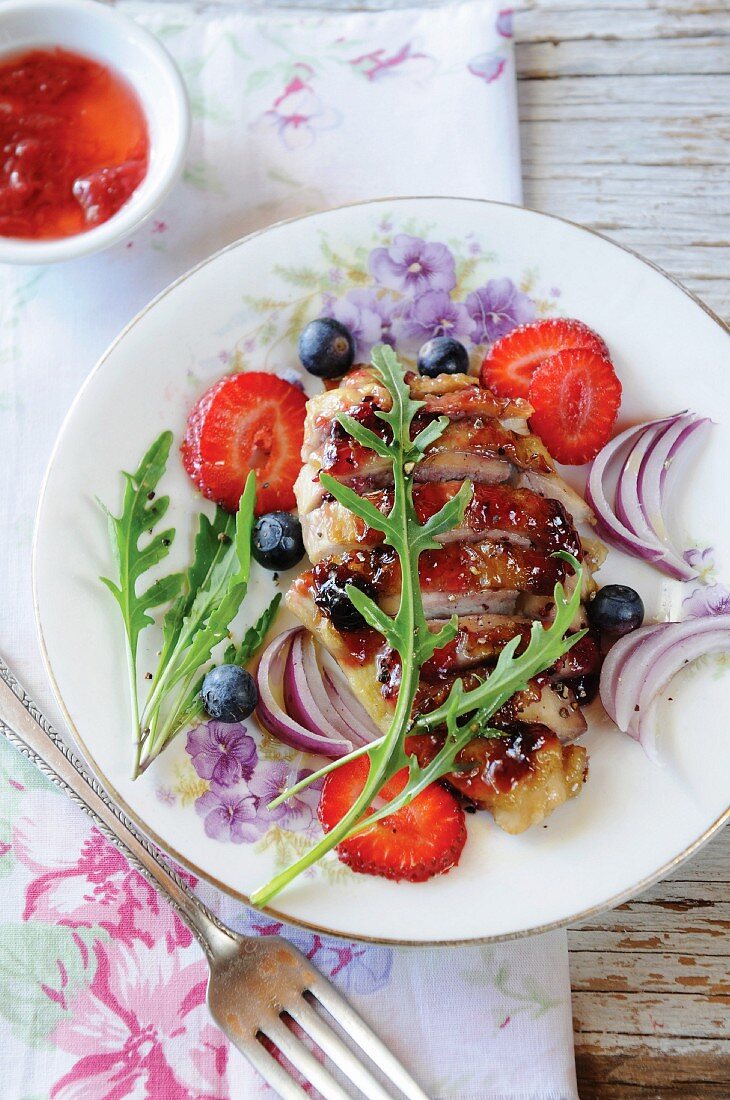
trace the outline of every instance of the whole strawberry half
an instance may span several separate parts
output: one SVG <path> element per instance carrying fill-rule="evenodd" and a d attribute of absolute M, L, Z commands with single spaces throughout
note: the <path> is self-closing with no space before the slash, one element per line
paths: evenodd
<path fill-rule="evenodd" d="M 548 359 L 535 370 L 529 387 L 529 400 L 535 410 L 529 421 L 531 429 L 540 436 L 554 458 L 565 464 L 580 465 L 593 459 L 611 438 L 621 402 L 622 387 L 609 360 L 588 348 L 565 350 Z"/>
<path fill-rule="evenodd" d="M 337 846 L 338 857 L 355 871 L 396 880 L 420 882 L 447 871 L 458 863 L 467 836 L 464 811 L 454 796 L 440 784 L 434 782 L 408 804 Z M 324 831 L 329 832 L 352 806 L 363 789 L 368 775 L 369 763 L 364 756 L 344 764 L 328 774 L 324 780 L 318 812 Z M 393 777 L 381 791 L 379 798 L 389 801 L 402 791 L 408 779 L 408 769 L 404 768 Z"/>
<path fill-rule="evenodd" d="M 480 376 L 481 384 L 503 397 L 513 397 L 528 398 L 530 382 L 535 369 L 543 362 L 557 353 L 570 348 L 586 348 L 605 358 L 609 358 L 609 352 L 602 338 L 585 324 L 577 319 L 549 318 L 518 327 L 494 343 L 483 361 Z"/>
<path fill-rule="evenodd" d="M 181 451 L 185 470 L 204 495 L 230 511 L 236 511 L 250 469 L 255 471 L 257 485 L 256 516 L 273 511 L 288 511 L 295 506 L 294 483 L 301 467 L 301 451 L 303 440 L 306 396 L 299 388 L 273 374 L 261 372 L 245 372 L 224 377 L 203 394 L 190 412 Z"/>

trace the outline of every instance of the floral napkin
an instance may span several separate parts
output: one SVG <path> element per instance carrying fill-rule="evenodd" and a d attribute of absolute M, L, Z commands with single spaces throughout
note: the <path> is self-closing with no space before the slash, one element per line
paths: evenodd
<path fill-rule="evenodd" d="M 190 266 L 234 238 L 280 218 L 361 198 L 401 194 L 452 194 L 520 201 L 519 161 L 510 13 L 489 0 L 435 8 L 363 13 L 246 10 L 163 3 L 123 3 L 119 6 L 153 30 L 176 58 L 188 82 L 194 117 L 192 142 L 183 180 L 162 209 L 131 238 L 103 255 L 47 269 L 0 268 L 0 434 L 4 443 L 0 477 L 0 568 L 6 590 L 0 611 L 0 648 L 50 717 L 61 724 L 40 666 L 31 606 L 30 551 L 34 508 L 52 442 L 74 393 L 107 343 L 147 300 Z M 0 739 L 0 1015 L 4 1100 L 214 1100 L 271 1094 L 211 1023 L 204 1005 L 206 968 L 197 945 L 167 906 L 71 803 Z M 234 927 L 257 934 L 283 931 L 336 983 L 409 1066 L 431 1097 L 447 1100 L 568 1100 L 576 1096 L 566 941 L 562 932 L 504 945 L 437 950 L 389 948 L 330 939 L 273 923 L 200 883 L 199 892 Z M 494 280 L 482 313 L 493 326 L 515 323 L 525 304 L 508 280 Z M 408 248 L 426 246 L 405 240 L 382 259 L 384 280 L 409 266 Z M 362 309 L 349 323 L 382 323 Z"/>

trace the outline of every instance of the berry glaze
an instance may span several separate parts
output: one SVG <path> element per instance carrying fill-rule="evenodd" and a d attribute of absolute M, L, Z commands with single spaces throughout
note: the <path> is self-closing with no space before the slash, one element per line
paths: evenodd
<path fill-rule="evenodd" d="M 37 49 L 5 59 L 0 65 L 0 236 L 30 239 L 58 239 L 85 232 L 108 220 L 124 205 L 148 173 L 149 135 L 143 109 L 133 89 L 121 76 L 94 60 L 58 49 Z"/>

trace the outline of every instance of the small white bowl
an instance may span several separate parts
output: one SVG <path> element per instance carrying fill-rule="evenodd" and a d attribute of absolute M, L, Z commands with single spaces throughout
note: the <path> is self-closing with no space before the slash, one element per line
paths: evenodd
<path fill-rule="evenodd" d="M 0 263 L 43 264 L 76 258 L 108 247 L 130 234 L 163 200 L 181 173 L 189 141 L 190 115 L 187 95 L 180 73 L 166 50 L 148 31 L 114 9 L 94 0 L 4 0 L 0 5 L 0 58 L 30 49 L 57 47 L 92 58 L 115 70 L 131 84 L 139 97 L 147 120 L 150 146 L 148 171 L 142 183 L 117 213 L 96 228 L 68 237 L 50 240 L 28 240 L 0 236 Z"/>

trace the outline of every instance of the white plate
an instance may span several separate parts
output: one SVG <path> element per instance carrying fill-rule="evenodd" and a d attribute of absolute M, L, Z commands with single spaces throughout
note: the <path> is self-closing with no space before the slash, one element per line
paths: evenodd
<path fill-rule="evenodd" d="M 190 404 L 226 368 L 296 369 L 296 333 L 322 307 L 322 290 L 342 298 L 350 288 L 373 284 L 367 271 L 370 253 L 403 231 L 448 246 L 457 262 L 454 301 L 495 279 L 512 279 L 535 305 L 520 297 L 506 301 L 507 312 L 576 315 L 606 338 L 624 386 L 623 423 L 691 408 L 718 422 L 675 498 L 674 523 L 685 546 L 712 546 L 718 566 L 730 564 L 730 519 L 727 506 L 730 346 L 726 332 L 701 305 L 653 267 L 597 235 L 555 218 L 504 205 L 452 199 L 399 199 L 356 205 L 283 223 L 232 245 L 179 280 L 131 323 L 93 371 L 69 414 L 52 459 L 39 511 L 34 565 L 38 624 L 49 675 L 77 741 L 110 792 L 147 833 L 190 869 L 244 900 L 305 842 L 300 832 L 253 818 L 259 785 L 276 765 L 253 722 L 246 723 L 259 748 L 253 798 L 244 781 L 222 795 L 234 799 L 246 839 L 238 843 L 208 835 L 195 803 L 205 790 L 180 737 L 137 783 L 128 778 L 132 751 L 121 624 L 108 594 L 96 579 L 111 569 L 106 529 L 95 498 L 119 507 L 121 469 L 132 469 L 152 438 L 169 426 L 179 440 Z M 661 713 L 661 766 L 652 765 L 635 742 L 616 731 L 594 705 L 586 741 L 590 756 L 590 779 L 579 797 L 521 837 L 506 836 L 483 814 L 469 819 L 469 839 L 457 870 L 421 885 L 397 884 L 348 872 L 334 859 L 278 896 L 274 908 L 286 919 L 347 936 L 399 942 L 447 942 L 511 937 L 563 924 L 631 896 L 698 847 L 730 813 L 730 689 L 721 660 L 707 659 L 678 678 Z M 626 582 L 641 591 L 649 617 L 678 618 L 693 590 L 613 550 L 598 579 Z M 202 506 L 173 451 L 164 484 L 178 534 L 167 566 L 182 566 L 188 558 L 196 513 Z M 272 575 L 259 570 L 244 612 L 249 622 L 273 591 Z M 146 670 L 158 641 L 150 629 L 139 667 Z M 293 825 L 313 830 L 311 810 L 305 807 Z M 503 282 L 487 289 L 493 303 L 511 289 Z M 447 254 L 437 249 L 442 272 L 451 270 Z"/>

